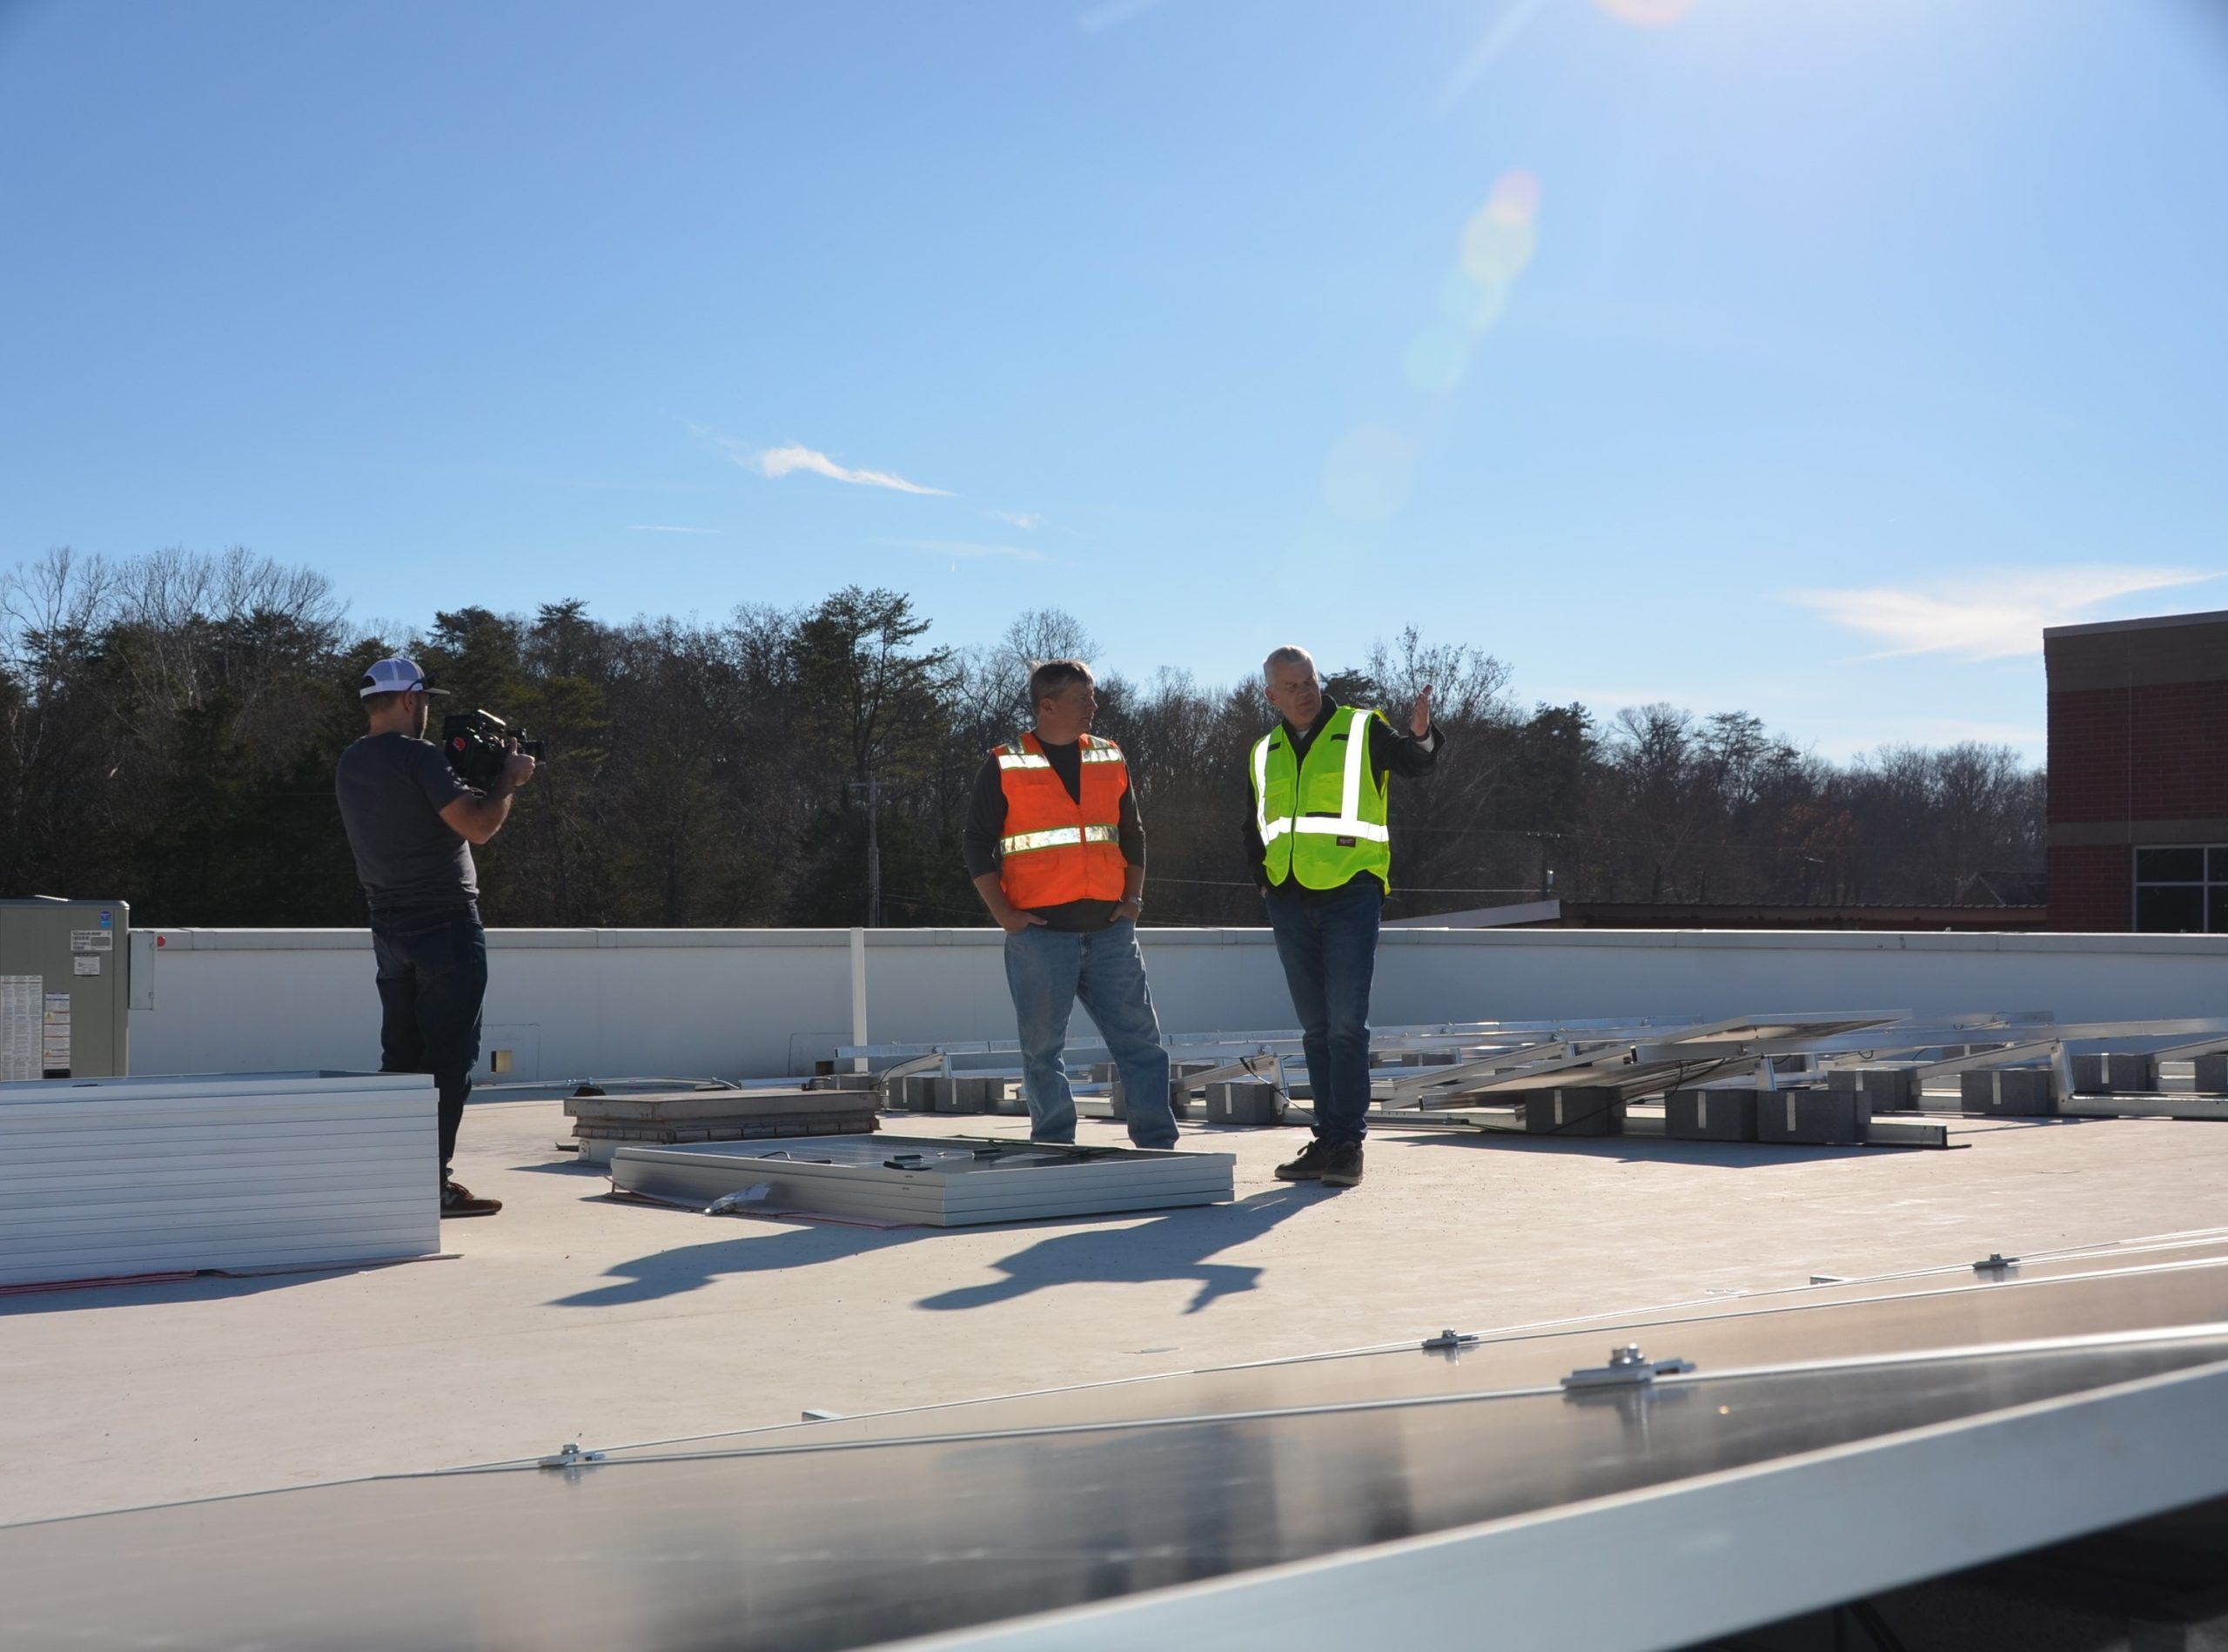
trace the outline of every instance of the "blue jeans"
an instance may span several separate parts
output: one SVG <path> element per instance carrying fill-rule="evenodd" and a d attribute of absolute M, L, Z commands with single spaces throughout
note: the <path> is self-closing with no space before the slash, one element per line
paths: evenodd
<path fill-rule="evenodd" d="M 1278 950 L 1301 1029 L 1319 1140 L 1330 1146 L 1361 1144 L 1370 1098 L 1368 1011 L 1384 889 L 1373 876 L 1364 876 L 1341 890 L 1318 893 L 1287 885 L 1268 888 L 1265 898 Z"/>
<path fill-rule="evenodd" d="M 1173 1148 L 1178 1133 L 1169 1098 L 1170 1064 L 1161 1039 L 1132 922 L 1122 920 L 1098 932 L 1074 932 L 1035 926 L 1005 936 L 1005 966 L 1017 1017 L 1032 1140 L 1065 1143 L 1074 1140 L 1077 1114 L 1063 1059 L 1071 1007 L 1078 997 L 1117 1064 L 1124 1089 L 1130 1138 L 1141 1148 Z"/>
<path fill-rule="evenodd" d="M 475 902 L 464 904 L 372 913 L 371 923 L 382 1011 L 382 1071 L 431 1073 L 439 1091 L 440 1175 L 447 1178 L 480 1044 L 482 1001 L 487 980 L 486 937 Z"/>

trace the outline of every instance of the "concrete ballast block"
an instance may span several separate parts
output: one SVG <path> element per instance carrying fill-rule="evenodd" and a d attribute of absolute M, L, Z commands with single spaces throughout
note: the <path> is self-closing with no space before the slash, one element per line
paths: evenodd
<path fill-rule="evenodd" d="M 1211 1083 L 1206 1087 L 1205 1096 L 1206 1122 L 1212 1125 L 1273 1125 L 1281 1121 L 1282 1102 L 1274 1087 L 1265 1082 L 1249 1079 Z"/>
<path fill-rule="evenodd" d="M 1784 1145 L 1847 1145 L 1865 1142 L 1874 1109 L 1868 1095 L 1855 1090 L 1794 1089 L 1756 1094 L 1757 1140 Z"/>
<path fill-rule="evenodd" d="M 1191 1112 L 1191 1097 L 1182 1079 L 1172 1076 L 1170 1082 L 1170 1102 L 1172 1113 L 1179 1120 L 1188 1118 Z M 1117 1120 L 1127 1120 L 1126 1086 L 1117 1076 L 1110 1085 L 1109 1097 L 1111 1111 L 1110 1116 Z"/>
<path fill-rule="evenodd" d="M 1531 1133 L 1595 1137 L 1622 1134 L 1626 1105 L 1619 1091 L 1610 1086 L 1575 1086 L 1520 1092 L 1516 1099 L 1523 1110 L 1525 1130 Z"/>
<path fill-rule="evenodd" d="M 1774 1098 L 1751 1089 L 1690 1088 L 1674 1091 L 1667 1098 L 1665 1133 L 1668 1138 L 1683 1140 L 1755 1141 L 1757 1138 L 1757 1112 L 1760 1097 L 1768 1102 Z"/>
<path fill-rule="evenodd" d="M 2055 1115 L 2058 1110 L 2050 1068 L 1997 1068 L 1961 1073 L 1962 1111 L 1973 1116 L 2035 1117 Z"/>
<path fill-rule="evenodd" d="M 2074 1091 L 2080 1094 L 2158 1094 L 2161 1088 L 2157 1056 L 2137 1052 L 2117 1051 L 2073 1055 L 2071 1061 Z"/>
<path fill-rule="evenodd" d="M 1831 1068 L 1826 1075 L 1826 1088 L 1831 1091 L 1861 1094 L 1867 1098 L 1874 1111 L 1918 1109 L 1923 1098 L 1918 1069 L 1911 1065 Z"/>
<path fill-rule="evenodd" d="M 932 1084 L 933 1111 L 940 1113 L 977 1114 L 990 1111 L 991 1079 L 976 1077 L 956 1077 L 935 1079 Z"/>

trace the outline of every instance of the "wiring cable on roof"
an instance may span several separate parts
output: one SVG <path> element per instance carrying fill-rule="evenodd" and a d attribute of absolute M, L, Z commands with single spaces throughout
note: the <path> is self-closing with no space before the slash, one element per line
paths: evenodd
<path fill-rule="evenodd" d="M 1254 1066 L 1255 1056 L 1240 1056 L 1238 1059 L 1248 1073 L 1261 1081 L 1266 1083 L 1283 1105 L 1299 1105 L 1285 1088 L 1273 1078 L 1265 1075 Z"/>

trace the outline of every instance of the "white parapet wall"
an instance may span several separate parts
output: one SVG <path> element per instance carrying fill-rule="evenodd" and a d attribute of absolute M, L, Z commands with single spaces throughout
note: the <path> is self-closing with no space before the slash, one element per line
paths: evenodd
<path fill-rule="evenodd" d="M 1711 1017 L 1776 1011 L 2047 1011 L 2066 1019 L 2155 1018 L 2228 1013 L 2228 936 L 1435 930 L 1399 929 L 1383 933 L 1372 1010 L 1380 1025 L 1454 1020 Z M 852 1039 L 851 931 L 836 930 L 493 930 L 484 1048 L 511 1051 L 511 1078 L 547 1080 L 640 1076 L 757 1078 L 801 1072 Z M 135 1074 L 377 1067 L 379 1014 L 369 937 L 362 930 L 163 930 L 142 939 L 133 963 L 131 1064 Z M 986 929 L 877 930 L 865 934 L 868 1031 L 876 1044 L 1012 1038 L 1000 932 Z M 1294 1021 L 1272 939 L 1265 930 L 1146 929 L 1142 942 L 1164 1029 L 1175 1035 L 1289 1027 Z"/>

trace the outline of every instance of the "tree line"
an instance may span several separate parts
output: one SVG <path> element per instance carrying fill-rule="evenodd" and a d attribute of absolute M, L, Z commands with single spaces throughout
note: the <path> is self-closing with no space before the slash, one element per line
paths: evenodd
<path fill-rule="evenodd" d="M 941 646 L 903 593 L 849 587 L 798 609 L 745 605 L 721 621 L 597 619 L 574 600 L 515 614 L 473 606 L 439 613 L 423 635 L 375 636 L 353 625 L 324 575 L 239 550 L 215 555 L 171 550 L 117 561 L 55 552 L 0 579 L 0 892 L 126 899 L 140 925 L 351 926 L 365 910 L 332 796 L 334 759 L 363 730 L 355 684 L 370 661 L 393 652 L 417 657 L 465 708 L 482 706 L 548 742 L 550 760 L 480 862 L 485 915 L 493 924 L 691 927 L 984 923 L 959 847 L 974 775 L 988 749 L 1028 724 L 1024 682 L 1031 661 L 1097 652 L 1083 627 L 1057 609 L 1019 614 L 994 645 Z M 1395 789 L 1395 917 L 1538 899 L 2020 904 L 2041 899 L 2044 776 L 2003 746 L 1890 747 L 1843 765 L 1802 751 L 1748 712 L 1521 704 L 1502 663 L 1470 643 L 1428 641 L 1412 627 L 1355 661 L 1320 661 L 1331 694 L 1404 719 L 1416 689 L 1431 682 L 1448 752 L 1439 773 Z M 1244 759 L 1270 716 L 1254 682 L 1215 685 L 1167 668 L 1144 680 L 1102 672 L 1099 730 L 1124 746 L 1149 835 L 1148 922 L 1253 924 L 1261 916 L 1238 833 L 1250 802 Z"/>

